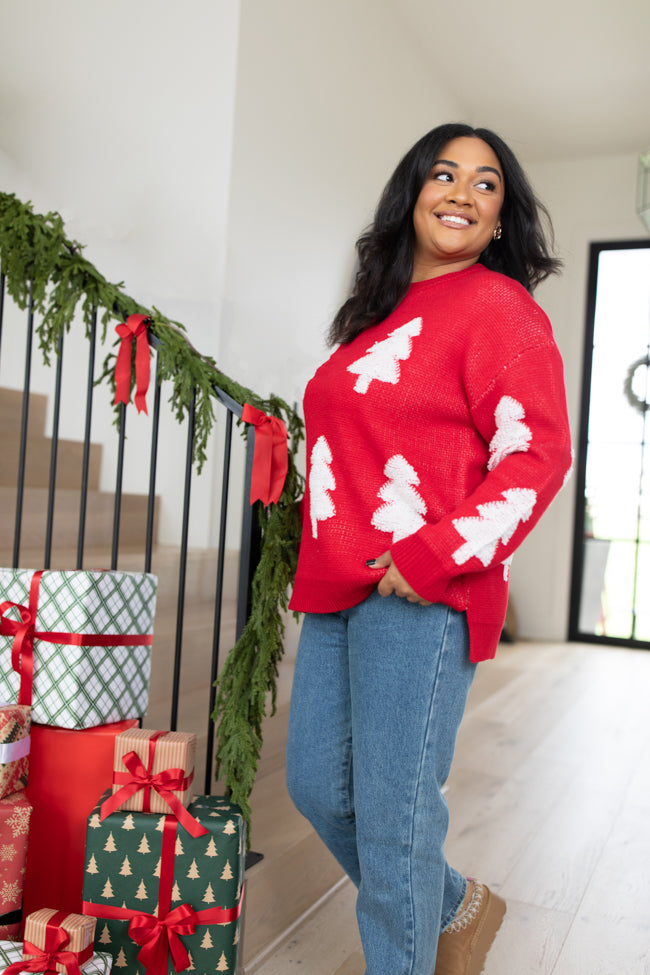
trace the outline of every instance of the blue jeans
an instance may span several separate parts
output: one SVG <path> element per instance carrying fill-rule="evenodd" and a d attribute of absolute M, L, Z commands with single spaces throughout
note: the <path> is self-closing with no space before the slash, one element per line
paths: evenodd
<path fill-rule="evenodd" d="M 456 914 L 466 892 L 466 879 L 448 865 L 443 851 L 448 824 L 448 808 L 441 791 L 449 773 L 458 729 L 475 669 L 469 658 L 466 616 L 439 604 L 424 607 L 393 595 L 382 598 L 376 590 L 361 604 L 342 612 L 305 615 L 300 641 L 293 687 L 287 748 L 287 784 L 295 805 L 306 816 L 358 889 L 357 917 L 366 963 L 366 975 L 433 975 L 439 932 Z"/>

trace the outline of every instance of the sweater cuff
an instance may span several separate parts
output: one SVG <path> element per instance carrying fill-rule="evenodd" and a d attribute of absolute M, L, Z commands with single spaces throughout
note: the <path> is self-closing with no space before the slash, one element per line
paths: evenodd
<path fill-rule="evenodd" d="M 431 602 L 437 602 L 445 591 L 451 580 L 442 562 L 420 536 L 418 532 L 398 542 L 393 544 L 390 549 L 392 559 L 398 570 L 418 595 Z"/>

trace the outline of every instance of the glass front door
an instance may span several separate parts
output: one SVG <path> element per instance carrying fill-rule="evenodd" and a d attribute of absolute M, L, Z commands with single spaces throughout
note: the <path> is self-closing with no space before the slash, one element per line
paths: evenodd
<path fill-rule="evenodd" d="M 582 414 L 577 472 L 579 480 L 576 511 L 570 629 L 570 639 L 650 647 L 650 398 L 650 241 L 591 245 Z"/>

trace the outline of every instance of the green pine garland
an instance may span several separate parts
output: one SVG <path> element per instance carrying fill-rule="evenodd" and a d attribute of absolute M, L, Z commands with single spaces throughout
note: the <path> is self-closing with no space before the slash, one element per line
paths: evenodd
<path fill-rule="evenodd" d="M 284 628 L 282 612 L 287 610 L 288 590 L 294 578 L 300 532 L 298 503 L 305 486 L 294 461 L 303 433 L 301 418 L 280 398 L 273 396 L 265 400 L 220 372 L 213 358 L 200 355 L 186 339 L 183 326 L 166 318 L 157 308 L 147 309 L 125 294 L 122 284 L 110 284 L 83 255 L 82 246 L 66 237 L 63 222 L 57 212 L 39 215 L 12 194 L 0 193 L 0 263 L 9 295 L 23 310 L 31 304 L 38 318 L 36 331 L 43 358 L 47 365 L 57 353 L 59 338 L 70 329 L 75 314 L 79 311 L 89 338 L 95 312 L 102 328 L 101 337 L 105 342 L 108 323 L 139 313 L 149 316 L 149 330 L 158 340 L 158 379 L 171 382 L 170 405 L 178 421 L 183 422 L 194 400 L 195 418 L 194 462 L 199 473 L 205 461 L 208 440 L 215 422 L 215 387 L 219 387 L 241 405 L 248 403 L 285 421 L 289 435 L 289 470 L 280 500 L 266 508 L 258 504 L 261 533 L 261 556 L 253 578 L 251 615 L 239 640 L 228 655 L 218 680 L 215 711 L 212 716 L 216 724 L 216 774 L 250 821 L 250 797 L 260 757 L 262 738 L 261 727 L 270 693 L 273 714 L 276 704 L 278 663 L 282 655 Z M 107 381 L 113 395 L 116 349 L 107 355 L 98 382 Z"/>

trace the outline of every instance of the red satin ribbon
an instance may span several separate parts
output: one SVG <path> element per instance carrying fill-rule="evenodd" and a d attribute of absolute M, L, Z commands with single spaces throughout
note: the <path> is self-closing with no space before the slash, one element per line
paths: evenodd
<path fill-rule="evenodd" d="M 121 323 L 116 326 L 116 330 L 121 339 L 115 367 L 115 382 L 116 392 L 114 404 L 122 402 L 128 404 L 130 396 L 132 347 L 133 339 L 136 340 L 135 368 L 136 390 L 134 401 L 138 412 L 147 412 L 146 397 L 150 379 L 150 355 L 147 331 L 147 324 L 150 320 L 149 316 L 139 314 L 129 315 L 126 323 Z"/>
<path fill-rule="evenodd" d="M 120 789 L 103 802 L 99 816 L 102 821 L 136 793 L 143 790 L 143 812 L 150 812 L 150 793 L 152 789 L 166 802 L 177 821 L 194 837 L 206 835 L 209 831 L 194 818 L 173 791 L 185 791 L 193 779 L 193 771 L 190 776 L 185 777 L 181 768 L 168 769 L 152 775 L 153 758 L 157 739 L 166 733 L 162 731 L 155 733 L 149 741 L 149 755 L 147 768 L 135 751 L 128 752 L 122 760 L 128 772 L 113 772 L 113 783 L 123 785 Z"/>
<path fill-rule="evenodd" d="M 13 636 L 12 651 L 12 669 L 21 675 L 18 704 L 31 706 L 33 694 L 33 650 L 34 638 L 48 643 L 79 646 L 132 646 L 153 645 L 153 634 L 107 635 L 35 631 L 40 583 L 43 570 L 34 573 L 30 584 L 29 607 L 7 601 L 0 603 L 0 635 Z M 3 615 L 12 608 L 17 609 L 21 619 L 19 621 Z"/>
<path fill-rule="evenodd" d="M 158 916 L 123 908 L 116 908 L 84 901 L 82 906 L 83 914 L 109 920 L 129 920 L 129 933 L 133 941 L 141 945 L 137 959 L 144 964 L 147 975 L 167 975 L 169 952 L 177 973 L 189 968 L 189 955 L 179 936 L 193 934 L 197 925 L 230 923 L 240 917 L 243 900 L 243 890 L 238 904 L 233 908 L 227 909 L 220 907 L 196 911 L 188 904 L 183 904 L 171 911 L 171 895 L 173 887 L 174 858 L 177 824 L 172 816 L 166 816 L 163 830 L 158 905 Z"/>
<path fill-rule="evenodd" d="M 78 952 L 60 950 L 71 941 L 69 933 L 60 925 L 68 914 L 64 910 L 55 914 L 47 921 L 45 935 L 45 944 L 43 949 L 27 941 L 23 945 L 23 955 L 28 956 L 17 962 L 13 963 L 5 969 L 4 975 L 18 975 L 23 971 L 51 973 L 57 974 L 56 963 L 64 966 L 67 975 L 82 975 L 80 965 L 92 957 L 93 953 L 92 944 Z"/>
<path fill-rule="evenodd" d="M 281 496 L 288 469 L 287 428 L 281 419 L 268 415 L 249 404 L 243 404 L 242 420 L 255 426 L 255 442 L 251 482 L 250 503 L 252 504 L 259 499 L 266 505 L 277 502 Z"/>

